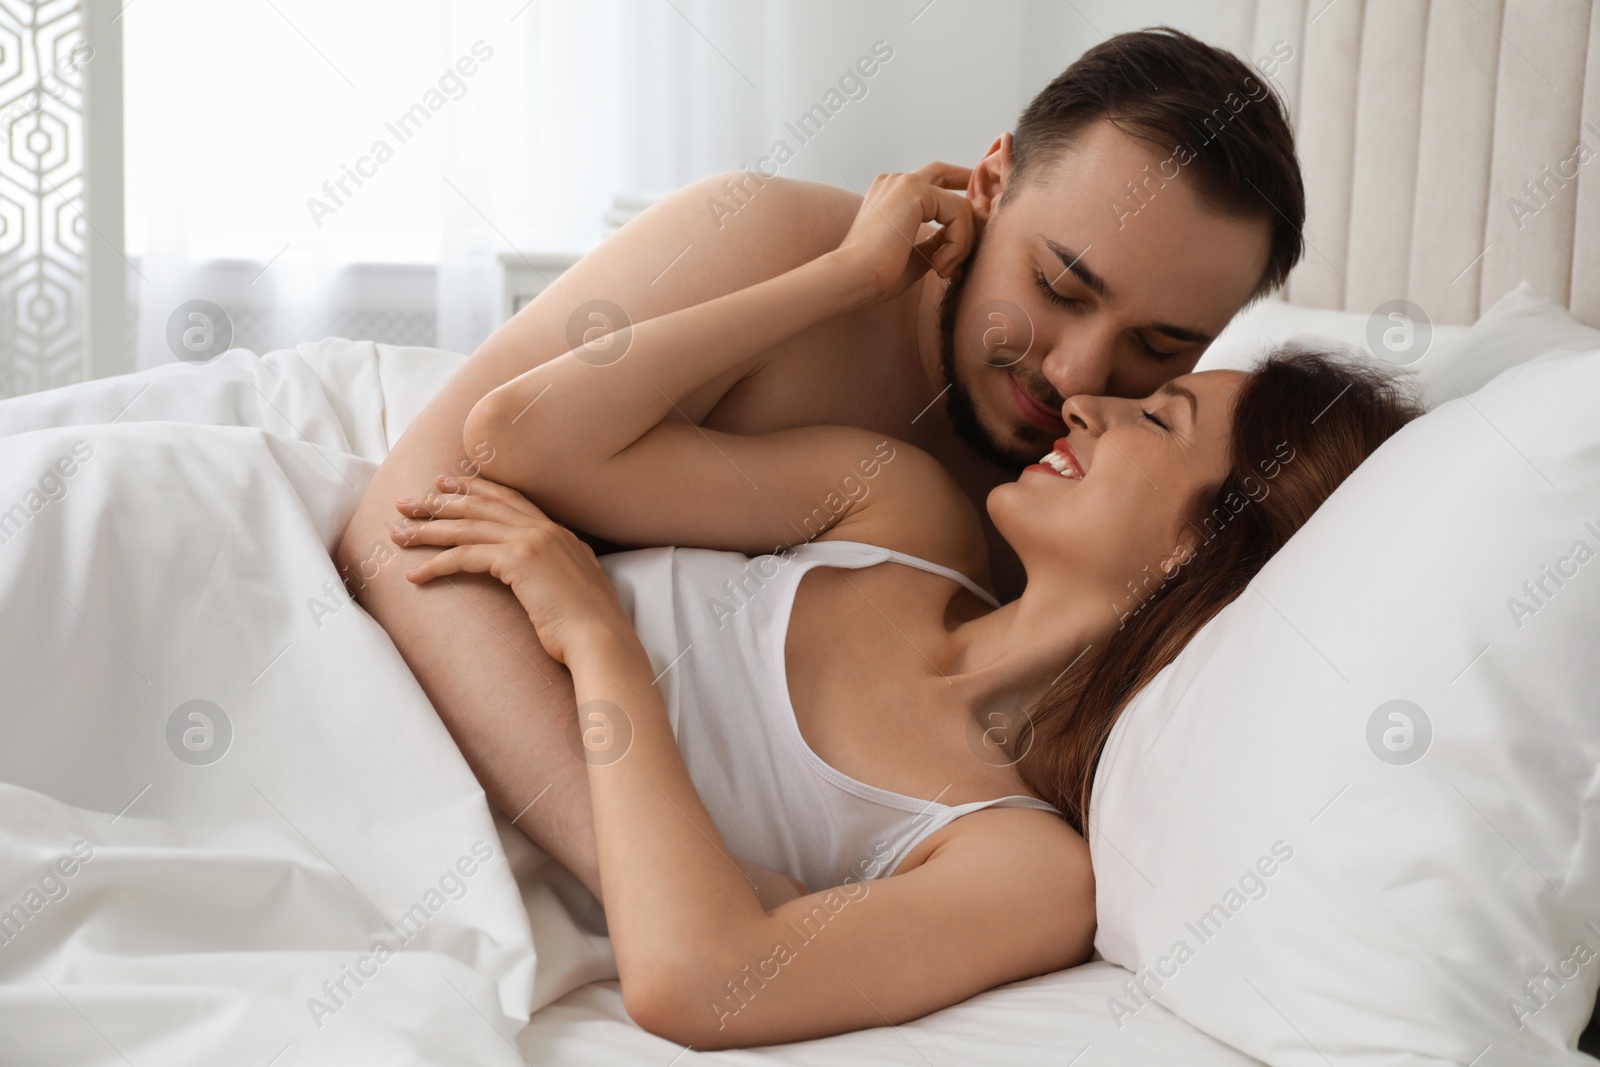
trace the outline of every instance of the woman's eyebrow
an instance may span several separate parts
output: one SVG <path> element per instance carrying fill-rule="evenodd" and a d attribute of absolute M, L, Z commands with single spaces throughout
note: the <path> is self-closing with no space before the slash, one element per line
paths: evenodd
<path fill-rule="evenodd" d="M 1168 396 L 1185 398 L 1189 403 L 1191 420 L 1197 418 L 1198 401 L 1196 396 L 1190 389 L 1170 381 L 1161 387 L 1159 392 Z"/>

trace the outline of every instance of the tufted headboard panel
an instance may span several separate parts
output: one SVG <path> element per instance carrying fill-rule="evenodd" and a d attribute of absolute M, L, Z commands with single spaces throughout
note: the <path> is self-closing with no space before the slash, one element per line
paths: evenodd
<path fill-rule="evenodd" d="M 1285 297 L 1298 305 L 1368 311 L 1393 298 L 1412 299 L 1437 323 L 1467 323 L 1524 278 L 1589 325 L 1600 325 L 1600 27 L 1592 0 L 1240 0 L 1219 5 L 1221 23 L 1215 41 L 1251 59 L 1294 51 L 1272 79 L 1289 104 L 1307 188 L 1306 255 L 1289 280 Z"/>

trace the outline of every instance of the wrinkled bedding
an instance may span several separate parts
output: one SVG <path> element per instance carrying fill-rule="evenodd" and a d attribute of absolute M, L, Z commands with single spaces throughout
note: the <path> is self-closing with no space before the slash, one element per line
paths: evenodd
<path fill-rule="evenodd" d="M 565 873 L 489 810 L 477 783 L 386 633 L 347 597 L 329 554 L 379 460 L 462 357 L 446 352 L 333 339 L 261 355 L 234 349 L 209 366 L 175 365 L 0 402 L 0 729 L 0 1059 L 31 1064 L 669 1064 L 682 1050 L 635 1027 L 622 1010 L 608 943 L 568 910 Z M 1098 962 L 988 993 L 914 1023 L 803 1044 L 702 1056 L 730 1063 L 1250 1064 L 1155 1005 L 1118 1022 L 1106 1006 L 1132 976 Z"/>

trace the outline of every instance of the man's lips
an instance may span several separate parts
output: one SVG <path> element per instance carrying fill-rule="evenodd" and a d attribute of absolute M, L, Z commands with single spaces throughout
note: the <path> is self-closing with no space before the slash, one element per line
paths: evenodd
<path fill-rule="evenodd" d="M 1023 418 L 1039 428 L 1058 432 L 1066 427 L 1060 416 L 1059 409 L 1052 409 L 1040 403 L 1022 389 L 1014 376 L 1008 375 L 1007 379 L 1013 400 Z"/>

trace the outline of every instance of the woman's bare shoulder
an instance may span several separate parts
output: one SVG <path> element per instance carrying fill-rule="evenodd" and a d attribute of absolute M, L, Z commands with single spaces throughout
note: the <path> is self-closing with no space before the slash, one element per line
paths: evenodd
<path fill-rule="evenodd" d="M 1084 878 L 1092 888 L 1089 845 L 1084 838 L 1056 812 L 1030 807 L 990 807 L 975 811 L 954 820 L 923 840 L 896 869 L 895 875 L 907 873 L 936 857 L 992 857 L 1000 853 L 1036 856 L 1043 866 L 1069 882 Z"/>
<path fill-rule="evenodd" d="M 890 879 L 912 876 L 935 879 L 953 888 L 966 885 L 986 885 L 1006 898 L 1006 906 L 1032 925 L 1032 933 L 1066 960 L 1081 960 L 1090 954 L 1096 925 L 1094 879 L 1089 846 L 1085 839 L 1056 813 L 1040 809 L 990 807 L 966 814 L 927 837 L 898 867 Z"/>

